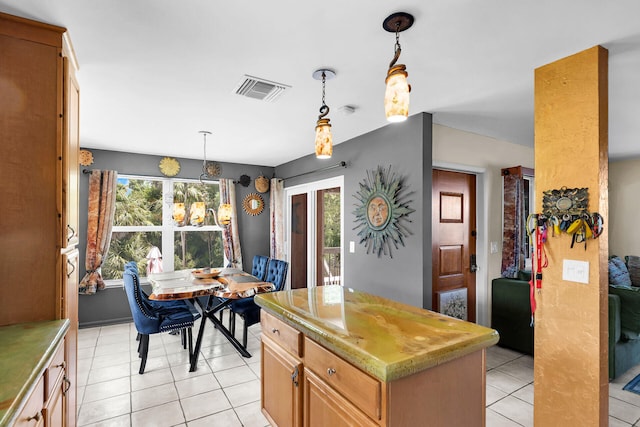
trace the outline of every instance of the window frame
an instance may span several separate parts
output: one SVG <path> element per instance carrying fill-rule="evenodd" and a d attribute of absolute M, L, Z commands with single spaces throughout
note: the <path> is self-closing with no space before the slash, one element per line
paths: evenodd
<path fill-rule="evenodd" d="M 202 183 L 210 185 L 218 185 L 219 191 L 219 181 L 215 180 L 203 180 L 183 178 L 171 178 L 154 176 L 127 174 L 119 174 L 117 179 L 122 179 L 146 181 L 157 181 L 162 183 L 162 224 L 150 226 L 149 225 L 139 226 L 119 226 L 113 225 L 110 233 L 126 232 L 130 233 L 141 232 L 161 232 L 162 253 L 172 253 L 170 257 L 163 257 L 163 270 L 169 272 L 174 270 L 174 258 L 175 246 L 174 233 L 178 231 L 206 232 L 213 231 L 222 233 L 223 228 L 217 225 L 210 225 L 194 226 L 190 225 L 176 226 L 173 220 L 173 193 L 174 183 L 180 182 L 191 183 Z M 123 279 L 105 279 L 105 287 L 122 287 L 123 283 Z M 227 265 L 228 261 L 223 250 L 223 264 Z M 141 283 L 148 283 L 147 277 L 140 277 Z"/>

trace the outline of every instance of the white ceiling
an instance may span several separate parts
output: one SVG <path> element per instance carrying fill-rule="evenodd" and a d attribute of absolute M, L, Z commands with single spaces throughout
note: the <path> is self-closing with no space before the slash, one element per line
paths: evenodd
<path fill-rule="evenodd" d="M 416 16 L 414 26 L 400 35 L 402 54 L 399 63 L 406 63 L 412 88 L 410 113 L 431 112 L 436 123 L 524 145 L 533 146 L 533 80 L 535 68 L 599 44 L 609 49 L 609 141 L 611 159 L 640 156 L 640 23 L 640 1 L 634 0 L 406 0 L 393 3 L 381 0 L 355 1 L 331 0 L 310 2 L 295 0 L 248 1 L 174 0 L 0 0 L 0 11 L 67 27 L 80 64 L 78 76 L 81 87 L 81 145 L 85 147 L 201 159 L 204 151 L 200 129 L 214 133 L 208 140 L 207 158 L 213 160 L 273 166 L 313 153 L 314 127 L 321 102 L 321 83 L 311 77 L 317 68 L 333 68 L 338 75 L 327 83 L 326 92 L 335 144 L 386 125 L 382 103 L 386 70 L 394 52 L 394 35 L 381 29 L 384 17 L 402 10 Z M 272 103 L 241 97 L 233 93 L 244 73 L 293 86 L 280 99 Z M 353 115 L 343 115 L 337 110 L 347 104 L 357 108 Z"/>

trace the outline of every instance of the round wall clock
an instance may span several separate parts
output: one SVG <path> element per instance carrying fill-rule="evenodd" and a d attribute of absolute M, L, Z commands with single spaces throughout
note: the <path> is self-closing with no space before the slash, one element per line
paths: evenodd
<path fill-rule="evenodd" d="M 171 177 L 175 176 L 179 173 L 180 169 L 180 165 L 178 161 L 174 158 L 170 157 L 164 157 L 159 164 L 159 168 L 162 174 L 166 176 Z"/>

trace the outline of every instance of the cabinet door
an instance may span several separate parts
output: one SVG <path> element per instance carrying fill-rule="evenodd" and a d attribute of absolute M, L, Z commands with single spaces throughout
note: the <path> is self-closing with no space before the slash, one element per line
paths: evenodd
<path fill-rule="evenodd" d="M 262 410 L 272 425 L 282 427 L 299 426 L 301 416 L 300 409 L 302 382 L 302 363 L 269 339 L 263 337 L 261 348 L 261 398 Z"/>
<path fill-rule="evenodd" d="M 66 365 L 65 372 L 66 388 L 65 398 L 67 426 L 76 426 L 77 402 L 77 392 L 76 388 L 77 370 L 77 343 L 78 321 L 78 307 L 79 253 L 76 248 L 75 250 L 62 254 L 63 269 L 62 286 L 62 307 L 61 318 L 68 318 L 70 322 L 70 326 L 67 332 L 64 343 L 65 349 L 65 359 Z"/>
<path fill-rule="evenodd" d="M 310 370 L 305 369 L 304 376 L 304 404 L 303 409 L 304 427 L 327 426 L 337 427 L 344 426 L 379 426 L 355 406 L 332 388 Z"/>
<path fill-rule="evenodd" d="M 78 219 L 79 199 L 79 159 L 79 102 L 80 98 L 79 89 L 74 70 L 68 58 L 63 57 L 64 80 L 63 97 L 64 101 L 63 112 L 64 117 L 61 161 L 62 175 L 62 186 L 61 197 L 62 215 L 61 222 L 62 228 L 62 248 L 76 246 L 79 241 L 78 233 L 79 223 Z"/>
<path fill-rule="evenodd" d="M 45 427 L 55 427 L 68 426 L 65 422 L 65 407 L 64 388 L 66 385 L 64 380 L 63 382 L 63 375 L 60 375 L 57 382 L 52 395 L 50 397 L 43 410 L 43 414 L 45 421 Z"/>

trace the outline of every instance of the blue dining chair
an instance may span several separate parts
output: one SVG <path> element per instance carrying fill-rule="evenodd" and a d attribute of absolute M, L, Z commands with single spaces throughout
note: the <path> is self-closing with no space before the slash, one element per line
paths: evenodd
<path fill-rule="evenodd" d="M 188 339 L 189 356 L 192 352 L 192 333 L 191 328 L 200 315 L 196 310 L 192 310 L 190 306 L 183 300 L 173 301 L 153 301 L 149 299 L 147 294 L 141 289 L 137 264 L 129 261 L 125 266 L 123 277 L 124 287 L 138 334 L 138 353 L 141 360 L 139 374 L 144 374 L 148 353 L 149 335 L 163 332 L 180 331 L 182 335 L 182 343 L 184 348 Z M 187 336 L 183 335 L 186 330 Z"/>
<path fill-rule="evenodd" d="M 253 259 L 252 268 L 252 272 L 251 274 L 260 280 L 264 280 L 266 276 L 268 263 L 269 263 L 269 257 L 262 255 L 255 255 Z"/>
<path fill-rule="evenodd" d="M 267 273 L 267 267 L 269 263 L 270 258 L 266 256 L 262 255 L 254 255 L 252 263 L 252 270 L 251 274 L 255 277 L 261 281 L 264 281 Z M 219 318 L 222 323 L 223 320 L 223 314 L 228 308 L 219 311 Z M 229 327 L 231 327 L 233 320 L 232 321 L 233 314 L 230 314 Z M 219 297 L 218 300 L 222 300 Z"/>
<path fill-rule="evenodd" d="M 254 302 L 253 297 L 233 301 L 229 306 L 231 315 L 230 322 L 230 332 L 235 335 L 235 316 L 238 315 L 242 317 L 243 321 L 243 346 L 246 347 L 247 343 L 247 337 L 248 327 L 260 321 L 260 307 Z M 272 283 L 275 285 L 274 291 L 278 291 L 283 290 L 288 270 L 288 262 L 274 259 L 270 259 L 268 264 L 267 271 L 264 281 Z"/>

